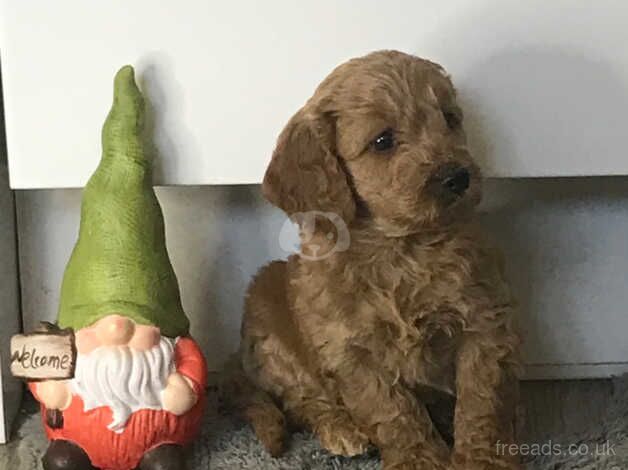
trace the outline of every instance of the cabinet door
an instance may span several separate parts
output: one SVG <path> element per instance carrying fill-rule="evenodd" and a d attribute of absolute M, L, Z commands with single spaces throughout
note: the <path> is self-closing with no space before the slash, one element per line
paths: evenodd
<path fill-rule="evenodd" d="M 11 180 L 13 188 L 82 186 L 100 158 L 99 131 L 110 104 L 112 74 L 124 63 L 134 64 L 149 102 L 149 126 L 158 154 L 156 182 L 162 184 L 260 183 L 277 135 L 285 122 L 311 94 L 315 86 L 339 62 L 376 49 L 394 48 L 430 58 L 443 64 L 453 76 L 464 105 L 471 145 L 489 176 L 521 176 L 628 174 L 628 160 L 625 156 L 625 110 L 628 105 L 628 53 L 625 47 L 628 4 L 619 1 L 559 0 L 476 0 L 364 1 L 328 0 L 289 2 L 283 0 L 212 2 L 201 0 L 182 0 L 177 2 L 127 1 L 88 2 L 71 0 L 21 2 L 0 0 L 0 50 L 4 74 Z"/>

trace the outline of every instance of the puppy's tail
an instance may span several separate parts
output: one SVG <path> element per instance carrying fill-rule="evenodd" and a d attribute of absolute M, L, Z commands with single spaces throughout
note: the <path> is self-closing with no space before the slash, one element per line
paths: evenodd
<path fill-rule="evenodd" d="M 280 456 L 283 452 L 287 429 L 286 419 L 283 413 L 277 406 L 270 395 L 253 384 L 244 371 L 240 354 L 235 354 L 229 361 L 226 368 L 227 372 L 222 378 L 219 385 L 219 391 L 221 402 L 227 407 L 243 416 L 251 425 L 256 435 L 270 454 L 274 457 Z"/>

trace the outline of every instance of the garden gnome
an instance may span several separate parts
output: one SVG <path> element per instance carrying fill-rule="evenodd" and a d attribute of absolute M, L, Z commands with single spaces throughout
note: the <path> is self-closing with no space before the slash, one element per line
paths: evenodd
<path fill-rule="evenodd" d="M 182 308 L 177 280 L 166 249 L 163 216 L 151 183 L 151 163 L 145 156 L 141 138 L 143 119 L 143 98 L 135 83 L 133 68 L 125 65 L 115 76 L 113 105 L 102 130 L 103 159 L 84 190 L 79 237 L 66 269 L 62 287 L 58 321 L 60 327 L 74 329 L 77 355 L 74 377 L 70 380 L 34 382 L 29 386 L 41 405 L 46 433 L 51 442 L 43 460 L 45 470 L 87 469 L 126 470 L 181 470 L 185 468 L 182 446 L 190 442 L 199 428 L 203 410 L 207 377 L 206 362 L 198 346 L 188 333 L 189 323 Z"/>

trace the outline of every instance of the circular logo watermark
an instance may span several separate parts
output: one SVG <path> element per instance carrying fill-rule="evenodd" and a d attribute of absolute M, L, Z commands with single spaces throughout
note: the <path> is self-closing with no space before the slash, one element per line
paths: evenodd
<path fill-rule="evenodd" d="M 308 260 L 319 260 L 324 259 L 338 252 L 346 251 L 350 245 L 350 235 L 346 223 L 338 214 L 331 212 L 313 211 L 293 213 L 283 224 L 279 234 L 279 245 L 283 251 L 297 254 L 301 257 Z"/>

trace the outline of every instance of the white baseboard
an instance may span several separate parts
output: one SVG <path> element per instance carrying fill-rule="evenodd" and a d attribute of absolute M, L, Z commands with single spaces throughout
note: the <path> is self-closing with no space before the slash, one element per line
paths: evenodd
<path fill-rule="evenodd" d="M 628 362 L 616 362 L 614 363 L 585 363 L 563 364 L 532 364 L 526 365 L 524 376 L 524 380 L 555 380 L 605 378 L 613 376 L 617 376 L 628 373 Z"/>

